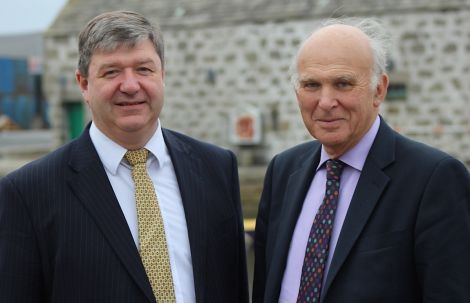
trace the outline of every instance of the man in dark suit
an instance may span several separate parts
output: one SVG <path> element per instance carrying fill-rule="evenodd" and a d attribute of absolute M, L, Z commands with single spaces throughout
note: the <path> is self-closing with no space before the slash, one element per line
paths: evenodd
<path fill-rule="evenodd" d="M 0 183 L 0 301 L 12 303 L 27 302 L 113 302 L 197 302 L 201 303 L 248 302 L 244 238 L 238 181 L 237 164 L 233 153 L 161 127 L 159 116 L 163 103 L 163 44 L 161 33 L 142 16 L 132 12 L 119 11 L 102 14 L 90 21 L 79 35 L 79 64 L 76 77 L 84 99 L 91 110 L 93 120 L 80 137 L 46 156 L 4 177 Z M 132 163 L 132 151 L 149 155 L 142 165 Z M 137 165 L 147 183 L 138 183 Z M 141 218 L 147 215 L 151 219 L 142 224 Z M 163 237 L 156 241 L 156 234 Z M 159 227 L 152 226 L 158 221 Z"/>
<path fill-rule="evenodd" d="M 294 302 L 352 303 L 377 302 L 470 302 L 470 176 L 463 164 L 447 154 L 425 145 L 408 139 L 393 131 L 379 115 L 379 106 L 386 96 L 388 78 L 385 72 L 388 37 L 379 23 L 369 19 L 349 20 L 341 22 L 331 21 L 313 33 L 301 47 L 296 58 L 293 77 L 297 97 L 302 117 L 307 129 L 318 140 L 296 146 L 274 157 L 267 171 L 256 224 L 255 243 L 255 270 L 253 296 L 253 303 Z"/>

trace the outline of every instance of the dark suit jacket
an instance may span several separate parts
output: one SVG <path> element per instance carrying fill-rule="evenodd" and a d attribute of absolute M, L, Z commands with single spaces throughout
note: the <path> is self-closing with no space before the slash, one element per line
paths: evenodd
<path fill-rule="evenodd" d="M 455 159 L 437 150 L 403 137 L 392 130 L 382 120 L 377 136 L 368 155 L 346 216 L 322 293 L 322 303 L 406 302 L 470 302 L 470 176 L 465 167 Z M 308 142 L 277 155 L 271 162 L 267 172 L 256 225 L 255 244 L 255 269 L 253 303 L 272 303 L 278 301 L 291 238 L 305 197 L 319 162 L 320 146 L 319 142 Z"/>
<path fill-rule="evenodd" d="M 81 137 L 39 160 L 33 162 L 3 178 L 0 182 L 0 301 L 6 303 L 35 302 L 82 303 L 155 302 L 152 291 L 126 221 L 91 140 L 87 129 Z M 190 138 L 169 130 L 162 130 L 172 159 L 180 189 L 186 217 L 193 265 L 196 299 L 197 303 L 248 302 L 244 238 L 236 159 L 231 152 Z"/>

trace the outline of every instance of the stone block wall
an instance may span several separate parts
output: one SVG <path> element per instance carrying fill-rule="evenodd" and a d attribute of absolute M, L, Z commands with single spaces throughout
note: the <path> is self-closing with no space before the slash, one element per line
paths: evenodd
<path fill-rule="evenodd" d="M 470 24 L 470 11 L 411 14 L 405 18 L 401 16 L 388 16 L 383 18 L 391 29 L 395 39 L 394 49 L 392 55 L 396 70 L 406 73 L 409 79 L 408 88 L 408 97 L 402 102 L 386 102 L 382 108 L 382 114 L 397 130 L 406 135 L 423 142 L 437 147 L 459 158 L 470 167 Z"/>
<path fill-rule="evenodd" d="M 162 118 L 166 126 L 181 130 L 193 136 L 233 148 L 228 140 L 230 112 L 239 108 L 258 108 L 262 114 L 264 140 L 260 149 L 264 151 L 265 161 L 269 160 L 275 153 L 303 141 L 312 139 L 303 127 L 292 86 L 289 81 L 288 69 L 300 43 L 317 24 L 318 20 L 301 20 L 275 23 L 226 25 L 214 28 L 178 29 L 165 32 L 167 54 L 166 102 Z M 460 159 L 470 166 L 470 71 L 470 10 L 442 12 L 419 12 L 379 16 L 393 35 L 394 41 L 391 57 L 393 68 L 390 75 L 401 74 L 406 81 L 406 96 L 401 100 L 388 100 L 381 106 L 381 113 L 388 122 L 403 134 L 446 151 Z"/>
<path fill-rule="evenodd" d="M 251 24 L 232 26 L 226 26 L 210 29 L 184 30 L 166 33 L 167 58 L 166 91 L 166 103 L 162 118 L 166 126 L 183 130 L 191 135 L 231 147 L 228 138 L 230 112 L 254 107 L 261 112 L 263 119 L 264 146 L 269 154 L 270 149 L 280 149 L 306 139 L 296 104 L 295 97 L 289 81 L 288 69 L 295 51 L 305 34 L 301 24 L 285 24 L 268 23 L 259 25 Z"/>
<path fill-rule="evenodd" d="M 71 35 L 60 34 L 62 35 L 45 36 L 44 47 L 45 47 L 44 74 L 43 78 L 44 92 L 50 104 L 49 118 L 52 126 L 52 129 L 55 133 L 55 142 L 57 146 L 63 144 L 67 139 L 67 133 L 68 123 L 65 111 L 65 105 L 69 102 L 76 102 L 82 100 L 80 92 L 75 80 L 75 71 L 77 67 L 78 55 L 78 33 Z"/>
<path fill-rule="evenodd" d="M 130 9 L 140 11 L 161 24 L 165 35 L 166 53 L 165 105 L 161 120 L 165 126 L 241 152 L 241 148 L 230 143 L 228 136 L 231 111 L 255 108 L 262 114 L 263 142 L 252 149 L 259 164 L 264 165 L 277 152 L 311 138 L 302 123 L 293 90 L 289 82 L 288 69 L 300 43 L 325 16 L 363 15 L 379 17 L 394 36 L 394 45 L 391 56 L 393 68 L 391 72 L 392 80 L 397 74 L 407 89 L 403 100 L 388 100 L 382 105 L 381 113 L 388 122 L 400 132 L 415 139 L 442 149 L 462 160 L 470 167 L 470 0 L 426 1 L 422 0 L 378 1 L 357 0 L 345 1 L 291 1 L 285 0 L 227 1 L 149 1 L 121 0 L 99 2 L 88 0 L 70 1 L 46 35 L 45 44 L 45 94 L 50 101 L 51 121 L 57 134 L 57 144 L 63 142 L 67 122 L 64 116 L 64 103 L 81 99 L 74 77 L 77 59 L 77 33 L 86 21 L 100 11 L 116 9 Z"/>

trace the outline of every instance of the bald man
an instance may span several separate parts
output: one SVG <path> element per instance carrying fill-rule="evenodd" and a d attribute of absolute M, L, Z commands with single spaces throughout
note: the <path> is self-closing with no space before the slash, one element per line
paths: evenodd
<path fill-rule="evenodd" d="M 256 224 L 255 245 L 255 272 L 253 290 L 253 303 L 294 302 L 352 303 L 377 302 L 470 302 L 470 176 L 464 165 L 454 158 L 433 148 L 406 138 L 393 131 L 379 114 L 379 107 L 387 94 L 388 78 L 386 71 L 388 37 L 379 22 L 368 19 L 350 19 L 346 20 L 331 20 L 315 32 L 303 43 L 294 62 L 292 78 L 302 118 L 307 129 L 316 140 L 296 146 L 275 156 L 270 163 L 267 171 Z"/>

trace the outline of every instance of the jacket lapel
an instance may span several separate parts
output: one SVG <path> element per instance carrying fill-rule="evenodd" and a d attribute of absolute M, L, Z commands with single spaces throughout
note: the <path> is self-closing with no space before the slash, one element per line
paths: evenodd
<path fill-rule="evenodd" d="M 318 165 L 320 156 L 320 144 L 319 146 L 310 150 L 309 153 L 299 157 L 301 166 L 288 177 L 287 182 L 282 209 L 280 215 L 280 221 L 278 227 L 278 237 L 274 247 L 271 251 L 273 252 L 273 257 L 267 259 L 272 261 L 267 265 L 270 270 L 267 274 L 267 278 L 266 289 L 271 291 L 265 301 L 268 302 L 275 302 L 279 296 L 283 277 L 289 251 L 291 241 L 298 217 L 311 182 L 315 173 L 315 169 Z"/>
<path fill-rule="evenodd" d="M 195 153 L 191 151 L 191 147 L 176 136 L 170 130 L 162 129 L 164 138 L 174 167 L 181 195 L 184 208 L 187 225 L 192 260 L 196 298 L 196 302 L 203 302 L 205 297 L 205 283 L 206 279 L 207 263 L 206 256 L 207 238 L 207 207 L 203 204 L 206 202 L 204 189 L 208 188 L 201 177 L 203 170 L 202 164 L 200 159 L 196 157 Z"/>
<path fill-rule="evenodd" d="M 68 184 L 94 220 L 96 224 L 105 237 L 116 254 L 121 260 L 123 265 L 137 284 L 145 294 L 150 302 L 154 302 L 154 297 L 139 255 L 126 221 L 99 157 L 90 139 L 88 127 L 77 141 L 73 145 L 71 152 L 69 165 L 74 172 L 68 180 Z"/>
<path fill-rule="evenodd" d="M 354 193 L 338 240 L 325 284 L 323 288 L 322 299 L 325 297 L 330 287 L 344 262 L 360 235 L 389 181 L 389 177 L 383 172 L 384 168 L 394 161 L 395 134 L 381 118 L 380 127 L 375 140 L 372 146 L 363 168 Z"/>

